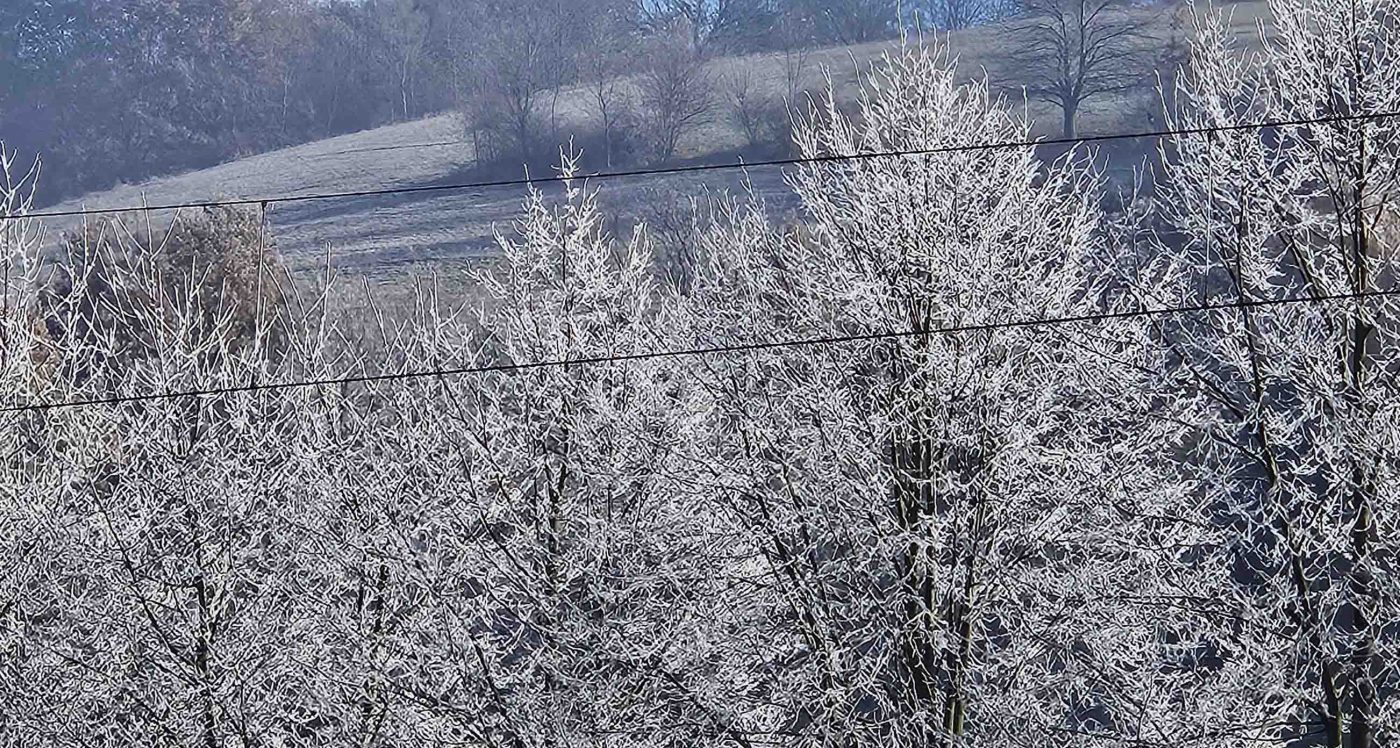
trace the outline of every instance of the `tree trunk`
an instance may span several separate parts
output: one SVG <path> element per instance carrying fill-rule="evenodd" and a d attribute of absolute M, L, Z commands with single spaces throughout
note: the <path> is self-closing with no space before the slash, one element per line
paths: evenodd
<path fill-rule="evenodd" d="M 1078 105 L 1078 101 L 1067 101 L 1062 106 L 1062 124 L 1063 138 L 1070 139 L 1077 137 L 1076 123 Z"/>
<path fill-rule="evenodd" d="M 911 539 L 895 566 L 901 581 L 905 627 L 900 647 L 904 667 L 910 679 L 911 691 L 904 699 L 909 714 L 935 714 L 940 693 L 939 674 L 940 653 L 934 639 L 937 598 L 935 566 L 938 562 L 928 543 L 929 521 L 937 510 L 932 478 L 937 465 L 942 463 L 942 443 L 933 436 L 933 425 L 922 412 L 913 418 L 904 434 L 895 436 L 889 446 L 893 479 L 891 488 L 894 512 L 900 528 Z M 915 366 L 892 350 L 891 382 L 907 381 Z M 925 723 L 923 737 L 926 745 L 941 745 L 942 739 L 932 725 Z M 945 729 L 954 716 L 945 711 L 942 719 Z M 889 395 L 896 400 L 900 397 L 892 391 Z"/>
<path fill-rule="evenodd" d="M 198 631 L 195 644 L 194 666 L 200 689 L 202 716 L 202 736 L 204 748 L 217 748 L 219 743 L 213 691 L 211 683 L 210 653 L 213 628 L 210 596 L 202 570 L 196 574 L 193 583 L 199 609 Z"/>
<path fill-rule="evenodd" d="M 1352 527 L 1351 531 L 1352 561 L 1349 583 L 1354 613 L 1355 642 L 1350 653 L 1352 694 L 1350 733 L 1350 748 L 1373 748 L 1372 719 L 1376 698 L 1372 675 L 1375 652 L 1375 639 L 1366 604 L 1378 596 L 1370 567 L 1370 539 L 1375 486 L 1367 468 L 1361 462 L 1361 455 L 1353 454 L 1351 496 Z M 1353 243 L 1354 292 L 1360 294 L 1370 292 L 1369 256 L 1370 240 L 1364 207 L 1367 193 L 1366 157 L 1363 126 L 1363 138 L 1356 158 L 1353 216 L 1355 237 Z M 1362 416 L 1369 408 L 1365 400 L 1366 370 L 1369 346 L 1376 328 L 1357 311 L 1351 321 L 1352 337 L 1347 365 L 1349 395 L 1357 412 L 1352 417 Z"/>
<path fill-rule="evenodd" d="M 902 655 L 912 688 L 906 699 L 910 712 L 931 712 L 939 691 L 937 680 L 939 653 L 933 641 L 933 611 L 937 601 L 931 565 L 936 563 L 925 544 L 912 539 L 899 560 L 897 571 L 902 581 L 904 602 L 903 611 L 907 631 L 903 636 Z M 896 515 L 902 530 L 912 536 L 928 532 L 925 520 L 932 508 L 928 476 L 933 446 L 925 435 L 914 435 L 907 443 L 892 445 L 896 474 L 893 489 Z"/>

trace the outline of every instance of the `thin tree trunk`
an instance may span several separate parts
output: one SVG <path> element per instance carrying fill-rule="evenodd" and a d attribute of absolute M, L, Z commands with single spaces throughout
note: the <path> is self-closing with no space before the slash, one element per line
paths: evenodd
<path fill-rule="evenodd" d="M 1375 645 L 1365 603 L 1376 595 L 1369 565 L 1373 486 L 1359 455 L 1353 453 L 1351 509 L 1353 520 L 1351 536 L 1352 566 L 1349 583 L 1352 600 L 1356 641 L 1350 654 L 1352 693 L 1350 735 L 1351 748 L 1373 748 L 1371 717 L 1376 697 L 1371 679 Z M 1366 293 L 1369 289 L 1369 243 L 1364 204 L 1367 188 L 1366 179 L 1364 127 L 1362 123 L 1362 139 L 1357 155 L 1354 218 L 1353 266 L 1355 270 L 1355 293 Z M 1347 386 L 1356 411 L 1364 411 L 1366 407 L 1364 394 L 1367 351 L 1375 328 L 1357 312 L 1352 321 L 1352 339 L 1349 354 Z M 1362 412 L 1355 412 L 1352 417 L 1366 417 Z"/>
<path fill-rule="evenodd" d="M 219 744 L 213 692 L 210 682 L 210 652 L 213 626 L 210 608 L 209 593 L 202 570 L 195 577 L 193 582 L 200 614 L 194 661 L 195 671 L 201 687 L 203 743 L 206 748 L 216 748 Z"/>

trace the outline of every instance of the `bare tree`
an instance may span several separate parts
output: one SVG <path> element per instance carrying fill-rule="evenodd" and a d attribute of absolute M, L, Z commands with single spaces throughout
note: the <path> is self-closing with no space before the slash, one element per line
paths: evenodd
<path fill-rule="evenodd" d="M 1102 97 L 1127 91 L 1143 83 L 1150 69 L 1150 38 L 1145 30 L 1149 15 L 1133 0 L 1026 0 L 1023 4 L 1023 21 L 1008 26 L 1005 31 L 1007 44 L 1012 50 L 1012 69 L 1023 75 L 1028 95 L 1054 104 L 1062 112 L 1062 131 L 1065 137 L 1075 137 L 1078 113 L 1086 103 Z"/>
<path fill-rule="evenodd" d="M 904 5 L 906 12 L 913 14 L 914 25 L 920 29 L 953 31 L 965 29 L 1005 18 L 1020 9 L 1020 0 L 912 0 Z"/>
<path fill-rule="evenodd" d="M 399 116 L 405 121 L 415 114 L 416 78 L 422 54 L 427 43 L 428 19 L 413 0 L 394 0 L 388 4 L 375 4 L 377 32 L 386 51 L 391 55 L 399 96 Z"/>
<path fill-rule="evenodd" d="M 895 12 L 897 4 L 882 0 L 790 0 L 786 13 L 800 13 L 814 25 L 820 37 L 827 41 L 850 45 L 886 38 L 892 33 L 897 20 Z"/>
<path fill-rule="evenodd" d="M 732 121 L 744 134 L 749 146 L 756 146 L 763 142 L 765 134 L 765 118 L 769 112 L 768 102 L 762 91 L 755 85 L 753 71 L 746 66 L 732 72 L 726 76 L 724 88 L 727 95 Z"/>
<path fill-rule="evenodd" d="M 666 32 L 678 26 L 687 30 L 693 47 L 704 55 L 712 55 L 718 47 L 742 48 L 764 36 L 772 16 L 765 0 L 637 0 L 639 15 L 645 26 L 656 32 Z"/>
<path fill-rule="evenodd" d="M 574 51 L 570 44 L 574 27 L 573 6 L 539 0 L 522 7 L 517 3 L 499 3 L 494 1 L 473 7 L 479 26 L 495 30 L 475 40 L 474 59 L 478 62 L 473 89 L 475 94 L 465 115 L 470 124 L 498 141 L 486 145 L 507 153 L 527 163 L 542 153 L 546 137 L 554 134 L 558 92 L 571 74 Z"/>
<path fill-rule="evenodd" d="M 714 109 L 713 84 L 706 62 L 680 25 L 672 25 L 669 29 L 654 35 L 648 44 L 645 69 L 640 77 L 640 99 L 654 159 L 663 163 L 673 158 L 682 139 L 700 126 L 710 121 Z"/>
<path fill-rule="evenodd" d="M 791 147 L 791 129 L 794 113 L 802 110 L 804 102 L 800 101 L 805 92 L 804 86 L 811 49 L 803 43 L 795 30 L 789 29 L 778 33 L 776 40 L 780 47 L 777 57 L 782 66 L 781 88 L 758 77 L 752 66 L 741 63 L 733 65 L 731 71 L 723 79 L 723 91 L 726 96 L 731 122 L 742 131 L 750 148 L 768 144 Z"/>
<path fill-rule="evenodd" d="M 584 21 L 587 25 L 586 42 L 578 51 L 578 67 L 600 119 L 605 155 L 605 163 L 609 167 L 614 165 L 615 152 L 623 133 L 631 122 L 635 107 L 634 82 L 625 77 L 635 69 L 635 62 L 630 58 L 629 51 L 636 40 L 635 29 L 621 14 L 621 10 L 604 3 L 586 13 Z"/>
<path fill-rule="evenodd" d="M 803 91 L 803 80 L 806 73 L 812 48 L 815 44 L 815 30 L 810 23 L 801 19 L 785 15 L 777 22 L 775 30 L 775 39 L 782 56 L 785 103 L 788 107 L 796 107 L 798 97 Z"/>

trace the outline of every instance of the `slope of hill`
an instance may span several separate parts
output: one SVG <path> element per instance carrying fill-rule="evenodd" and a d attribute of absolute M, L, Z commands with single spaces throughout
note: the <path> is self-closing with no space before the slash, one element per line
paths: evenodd
<path fill-rule="evenodd" d="M 87 195 L 52 207 L 56 211 L 180 203 L 236 198 L 247 199 L 432 186 L 473 181 L 473 153 L 458 114 L 446 114 L 261 154 L 207 169 Z M 352 198 L 274 205 L 268 216 L 281 251 L 294 268 L 323 264 L 328 251 L 336 266 L 375 276 L 392 276 L 417 263 L 468 261 L 490 251 L 494 231 L 508 229 L 524 194 L 515 187 Z M 604 203 L 624 220 L 655 209 L 659 201 L 708 190 L 737 188 L 745 178 L 780 211 L 789 205 L 779 169 L 764 169 L 611 179 L 603 189 Z M 857 96 L 859 74 L 897 42 L 815 50 L 806 57 L 800 84 L 809 91 L 822 88 L 828 75 L 842 100 Z M 952 34 L 946 40 L 966 77 L 985 75 L 999 89 L 1019 98 L 1017 76 L 1007 69 L 1002 27 L 985 27 Z M 713 121 L 682 143 L 679 156 L 685 162 L 736 161 L 745 138 L 721 102 Z M 1082 134 L 1151 130 L 1141 113 L 1146 91 L 1135 96 L 1100 102 L 1082 113 Z M 778 92 L 785 86 L 783 56 L 770 54 L 720 60 L 711 72 L 719 82 L 747 70 L 755 84 Z M 564 131 L 589 129 L 595 116 L 586 91 L 573 89 L 561 92 L 560 109 Z M 1245 43 L 1256 41 L 1256 21 L 1267 11 L 1263 0 L 1249 0 L 1225 5 Z M 1058 116 L 1046 106 L 1033 104 L 1028 108 L 1040 134 L 1054 135 Z M 1152 11 L 1151 32 L 1164 42 L 1173 32 L 1169 10 Z M 50 219 L 51 236 L 74 227 L 76 219 Z M 169 211 L 152 211 L 146 218 L 160 224 L 170 219 Z"/>

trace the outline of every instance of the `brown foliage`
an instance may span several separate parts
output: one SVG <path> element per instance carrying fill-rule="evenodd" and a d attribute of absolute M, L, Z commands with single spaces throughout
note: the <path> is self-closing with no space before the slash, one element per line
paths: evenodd
<path fill-rule="evenodd" d="M 102 376 L 114 383 L 135 362 L 157 356 L 164 333 L 176 328 L 180 316 L 189 316 L 190 328 L 198 337 L 219 336 L 217 350 L 232 354 L 257 346 L 256 355 L 278 356 L 283 350 L 285 318 L 284 270 L 264 230 L 259 212 L 219 207 L 192 217 L 180 217 L 164 232 L 145 232 L 118 218 L 97 221 L 66 237 L 55 254 L 47 258 L 33 315 L 42 332 L 37 356 L 49 367 L 64 359 L 73 362 L 70 374 L 79 382 Z"/>
<path fill-rule="evenodd" d="M 208 211 L 196 219 L 177 221 L 160 247 L 157 257 L 166 296 L 181 308 L 196 309 L 202 313 L 204 323 L 212 330 L 218 319 L 227 317 L 230 343 L 238 348 L 256 341 L 260 327 L 266 329 L 275 346 L 280 347 L 287 299 L 281 279 L 285 271 L 268 238 L 260 211 L 221 207 Z"/>

